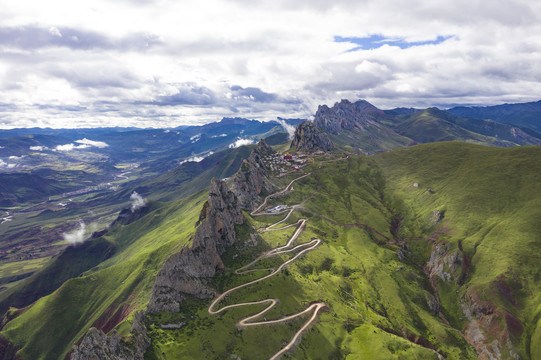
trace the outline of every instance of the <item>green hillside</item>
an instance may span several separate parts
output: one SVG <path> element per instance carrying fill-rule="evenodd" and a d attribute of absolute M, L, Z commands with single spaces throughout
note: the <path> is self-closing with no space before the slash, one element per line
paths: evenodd
<path fill-rule="evenodd" d="M 413 212 L 420 227 L 425 226 L 434 209 L 445 215 L 438 227 L 441 233 L 435 243 L 445 244 L 445 254 L 457 252 L 463 256 L 462 265 L 455 270 L 450 281 L 437 280 L 443 312 L 454 327 L 461 328 L 465 319 L 459 306 L 466 295 L 488 307 L 496 316 L 499 325 L 482 334 L 491 341 L 502 336 L 499 332 L 508 331 L 514 350 L 524 359 L 535 359 L 541 357 L 541 307 L 541 284 L 540 280 L 541 248 L 541 227 L 539 221 L 541 214 L 541 182 L 539 178 L 541 171 L 541 147 L 519 147 L 507 149 L 491 148 L 455 143 L 440 143 L 401 149 L 374 157 L 387 178 L 388 188 L 407 203 Z M 509 349 L 500 349 L 505 359 L 510 356 Z"/>
<path fill-rule="evenodd" d="M 399 123 L 394 129 L 397 133 L 410 138 L 418 143 L 423 143 L 449 141 L 460 141 L 495 146 L 513 146 L 514 144 L 508 141 L 503 140 L 471 131 L 453 122 L 455 116 L 444 112 L 432 109 L 428 109 L 423 111 L 417 112 L 407 117 L 405 121 Z"/>
<path fill-rule="evenodd" d="M 157 205 L 146 216 L 128 225 L 117 226 L 103 237 L 117 248 L 116 254 L 79 277 L 68 280 L 60 288 L 50 295 L 42 298 L 5 326 L 2 332 L 16 347 L 21 348 L 19 355 L 26 359 L 63 359 L 66 354 L 91 326 L 100 326 L 109 330 L 123 320 L 135 310 L 145 308 L 156 273 L 169 255 L 184 245 L 193 231 L 202 205 L 206 197 L 206 193 L 202 192 L 183 200 Z"/>
<path fill-rule="evenodd" d="M 541 147 L 494 148 L 456 142 L 445 142 L 408 147 L 368 157 L 336 155 L 313 157 L 302 171 L 271 179 L 279 190 L 294 180 L 293 190 L 269 200 L 267 206 L 289 205 L 292 212 L 244 214 L 248 222 L 236 228 L 239 241 L 222 256 L 226 269 L 209 284 L 220 293 L 270 274 L 290 259 L 294 260 L 274 275 L 229 294 L 218 307 L 268 299 L 279 301 L 259 321 L 278 320 L 323 302 L 325 307 L 285 358 L 308 359 L 475 359 L 496 347 L 503 359 L 518 354 L 523 360 L 541 357 L 541 268 L 541 227 L 538 221 L 541 215 Z M 37 301 L 5 326 L 1 333 L 19 349 L 22 359 L 61 359 L 92 325 L 108 331 L 114 328 L 127 337 L 134 310 L 146 308 L 154 278 L 167 257 L 187 244 L 207 195 L 205 190 L 187 198 L 165 203 L 153 203 L 148 214 L 128 224 L 115 226 L 101 239 L 117 249 L 111 257 L 67 282 L 51 294 Z M 231 359 L 267 359 L 277 353 L 308 320 L 309 314 L 283 324 L 238 327 L 239 319 L 263 311 L 264 305 L 244 305 L 211 315 L 208 310 L 211 301 L 188 297 L 178 313 L 164 312 L 149 316 L 147 325 L 152 342 L 145 359 Z M 257 271 L 239 272 L 263 252 L 284 245 L 297 230 L 301 236 L 289 248 L 321 239 L 321 243 L 297 258 L 302 249 L 267 257 L 249 267 Z M 272 232 L 263 229 L 283 220 Z M 304 230 L 297 225 L 299 219 L 306 219 Z"/>

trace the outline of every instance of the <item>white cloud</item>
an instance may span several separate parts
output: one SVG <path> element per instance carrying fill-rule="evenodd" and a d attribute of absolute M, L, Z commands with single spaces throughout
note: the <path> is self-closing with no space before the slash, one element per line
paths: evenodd
<path fill-rule="evenodd" d="M 76 145 L 72 143 L 68 144 L 60 145 L 56 146 L 53 150 L 54 151 L 71 151 L 75 149 L 83 149 L 91 147 L 105 148 L 105 147 L 109 146 L 107 143 L 99 141 L 95 141 L 87 139 L 88 138 L 82 138 L 84 139 L 77 140 L 74 142 L 79 144 L 81 145 Z"/>
<path fill-rule="evenodd" d="M 200 156 L 193 156 L 184 160 L 178 163 L 181 165 L 187 162 L 200 162 L 207 157 L 213 154 L 213 152 L 211 151 L 204 155 Z"/>
<path fill-rule="evenodd" d="M 287 123 L 284 120 L 278 119 L 274 121 L 276 121 L 280 123 L 280 124 L 288 134 L 288 136 L 290 140 L 293 138 L 295 131 L 295 127 Z"/>
<path fill-rule="evenodd" d="M 254 140 L 248 139 L 238 139 L 233 143 L 228 146 L 230 148 L 237 148 L 241 146 L 254 144 L 255 142 Z"/>
<path fill-rule="evenodd" d="M 59 145 L 55 147 L 54 151 L 72 151 L 73 149 L 84 148 L 88 146 L 84 145 L 76 146 L 75 144 L 71 143 L 69 144 Z"/>
<path fill-rule="evenodd" d="M 132 202 L 131 207 L 131 211 L 133 212 L 145 206 L 146 204 L 146 200 L 140 195 L 135 191 L 131 194 L 130 199 Z"/>
<path fill-rule="evenodd" d="M 48 147 L 44 146 L 31 146 L 30 145 L 29 150 L 34 151 L 41 151 L 48 150 Z"/>
<path fill-rule="evenodd" d="M 74 142 L 79 143 L 85 145 L 92 146 L 100 148 L 104 148 L 110 146 L 106 143 L 101 141 L 96 141 L 90 140 L 86 138 L 84 138 L 80 140 L 77 140 Z"/>
<path fill-rule="evenodd" d="M 215 121 L 226 115 L 271 120 L 277 117 L 310 117 L 321 103 L 332 104 L 341 98 L 365 98 L 380 107 L 421 106 L 456 103 L 488 104 L 538 100 L 541 92 L 541 3 L 529 0 L 498 0 L 490 6 L 479 0 L 433 1 L 349 0 L 323 1 L 249 0 L 167 1 L 117 1 L 97 0 L 87 3 L 53 0 L 46 2 L 24 0 L 3 4 L 0 31 L 0 99 L 11 106 L 0 113 L 0 127 L 30 126 L 73 127 L 121 126 L 166 127 Z M 380 34 L 387 44 L 375 49 L 351 51 L 357 44 L 333 41 L 336 36 L 361 38 Z M 439 37 L 453 36 L 442 43 L 399 48 L 397 40 L 411 42 L 432 41 Z M 235 93 L 234 86 L 242 87 L 241 93 Z"/>
<path fill-rule="evenodd" d="M 212 138 L 222 137 L 226 137 L 228 135 L 224 133 L 223 134 L 217 135 L 213 135 Z"/>
<path fill-rule="evenodd" d="M 78 228 L 75 229 L 69 232 L 66 232 L 62 234 L 63 237 L 66 242 L 73 245 L 74 244 L 78 244 L 84 242 L 86 239 L 87 228 L 86 224 L 82 221 L 80 221 L 79 224 Z"/>

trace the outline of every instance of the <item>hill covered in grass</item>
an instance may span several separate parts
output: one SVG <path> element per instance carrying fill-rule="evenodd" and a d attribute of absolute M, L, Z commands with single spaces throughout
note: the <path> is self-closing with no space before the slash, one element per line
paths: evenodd
<path fill-rule="evenodd" d="M 413 146 L 370 156 L 339 154 L 308 155 L 300 171 L 269 171 L 269 181 L 275 192 L 261 192 L 258 201 L 264 207 L 243 213 L 245 223 L 235 226 L 237 241 L 221 255 L 222 267 L 207 285 L 218 294 L 227 293 L 218 306 L 227 308 L 215 314 L 211 299 L 185 295 L 178 311 L 162 311 L 146 315 L 145 325 L 150 342 L 144 359 L 217 358 L 267 359 L 280 352 L 301 330 L 301 336 L 286 355 L 296 359 L 475 359 L 485 357 L 535 359 L 541 355 L 541 339 L 540 228 L 538 222 L 541 207 L 540 148 L 536 146 L 497 148 L 454 142 L 446 142 Z M 156 275 L 168 257 L 188 244 L 205 214 L 206 190 L 187 197 L 164 203 L 153 203 L 148 213 L 132 222 L 118 224 L 99 239 L 115 247 L 112 255 L 23 310 L 11 309 L 1 334 L 15 346 L 23 359 L 56 359 L 63 358 L 92 326 L 111 334 L 114 329 L 128 341 L 135 311 L 147 309 Z M 275 299 L 277 303 L 257 320 L 258 326 L 244 326 L 238 321 L 265 310 L 265 299 Z M 274 168 L 286 162 L 267 155 L 258 158 L 259 164 L 271 162 Z M 303 313 L 315 304 L 325 304 L 310 323 L 312 313 Z"/>

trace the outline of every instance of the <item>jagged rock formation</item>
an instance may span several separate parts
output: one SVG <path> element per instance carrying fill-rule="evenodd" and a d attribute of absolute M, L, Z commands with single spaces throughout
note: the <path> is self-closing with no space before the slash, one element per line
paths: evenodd
<path fill-rule="evenodd" d="M 389 117 L 384 112 L 366 101 L 362 100 L 352 103 L 348 100 L 343 99 L 340 103 L 336 103 L 331 109 L 326 105 L 319 106 L 314 119 L 314 126 L 331 134 L 339 134 L 343 129 L 350 130 L 359 129 L 365 132 L 368 127 L 380 127 L 380 124 L 375 120 L 382 118 Z"/>
<path fill-rule="evenodd" d="M 201 298 L 211 298 L 215 292 L 206 286 L 207 279 L 213 277 L 215 273 L 225 267 L 220 257 L 227 247 L 231 246 L 236 241 L 235 225 L 242 224 L 244 220 L 237 197 L 229 189 L 224 181 L 213 179 L 209 190 L 208 205 L 204 206 L 206 213 L 200 216 L 201 222 L 195 233 L 191 247 L 185 247 L 179 252 L 169 257 L 157 275 L 148 307 L 148 312 L 173 311 L 179 311 L 179 305 L 184 299 L 184 294 L 189 294 Z"/>
<path fill-rule="evenodd" d="M 264 157 L 269 156 L 276 152 L 262 139 L 254 150 L 253 150 L 248 159 L 244 160 L 239 171 L 235 175 L 233 179 L 232 190 L 239 200 L 240 207 L 249 210 L 253 210 L 256 206 L 259 196 L 273 191 L 274 187 L 268 179 L 268 169 L 263 160 Z"/>
<path fill-rule="evenodd" d="M 461 272 L 460 274 L 459 268 L 462 264 L 462 258 L 459 250 L 449 251 L 448 246 L 445 243 L 433 245 L 429 261 L 426 265 L 427 272 L 430 278 L 437 276 L 443 281 L 449 282 L 453 279 L 459 280 Z"/>
<path fill-rule="evenodd" d="M 141 312 L 135 313 L 134 321 L 131 328 L 132 336 L 129 342 L 124 342 L 114 329 L 110 335 L 106 335 L 103 331 L 91 327 L 79 345 L 74 347 L 70 360 L 93 360 L 97 359 L 120 360 L 143 360 L 144 354 L 150 343 L 146 328 L 143 321 L 144 316 Z"/>
<path fill-rule="evenodd" d="M 520 357 L 513 347 L 510 340 L 514 336 L 519 336 L 522 331 L 522 323 L 513 315 L 505 310 L 499 310 L 495 305 L 488 301 L 482 301 L 474 290 L 470 289 L 466 294 L 461 305 L 462 310 L 468 321 L 465 326 L 464 335 L 468 342 L 473 345 L 481 359 L 499 360 L 502 359 L 512 359 L 519 360 Z"/>
<path fill-rule="evenodd" d="M 320 150 L 329 151 L 334 149 L 334 145 L 327 135 L 316 127 L 314 124 L 308 121 L 305 121 L 296 128 L 294 136 L 290 147 L 295 147 L 297 151 L 304 152 L 314 152 Z"/>

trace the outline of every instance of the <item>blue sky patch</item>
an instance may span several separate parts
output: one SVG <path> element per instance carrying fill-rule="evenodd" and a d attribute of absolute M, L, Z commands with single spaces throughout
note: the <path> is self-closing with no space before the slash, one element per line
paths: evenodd
<path fill-rule="evenodd" d="M 411 42 L 409 42 L 401 38 L 391 38 L 376 34 L 368 37 L 348 37 L 334 36 L 334 42 L 345 42 L 353 44 L 357 46 L 347 51 L 350 52 L 361 50 L 369 50 L 376 49 L 386 44 L 393 46 L 397 46 L 402 49 L 406 49 L 412 47 L 426 45 L 434 45 L 439 44 L 454 36 L 439 36 L 434 40 Z"/>

